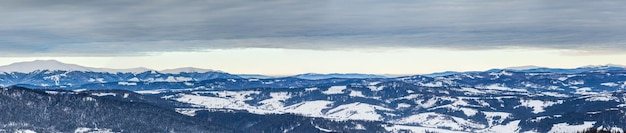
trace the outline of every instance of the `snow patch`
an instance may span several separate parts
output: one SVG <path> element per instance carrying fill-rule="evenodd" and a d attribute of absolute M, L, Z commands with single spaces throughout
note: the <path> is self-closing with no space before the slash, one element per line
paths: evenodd
<path fill-rule="evenodd" d="M 25 129 L 21 129 L 14 132 L 15 133 L 38 133 L 32 130 L 26 129 Z"/>
<path fill-rule="evenodd" d="M 328 89 L 328 90 L 321 93 L 328 94 L 343 94 L 343 90 L 344 90 L 348 87 L 346 86 L 333 86 L 329 88 Z"/>
<path fill-rule="evenodd" d="M 229 99 L 212 97 L 204 96 L 191 95 L 185 94 L 181 94 L 183 95 L 179 95 L 179 97 L 174 99 L 174 100 L 182 102 L 200 105 L 206 108 L 218 108 L 237 109 L 241 109 L 243 110 L 253 108 L 248 105 L 242 101 L 240 101 Z"/>
<path fill-rule="evenodd" d="M 366 130 L 366 128 L 361 124 L 356 124 L 353 128 L 353 129 L 360 130 Z"/>
<path fill-rule="evenodd" d="M 406 103 L 400 103 L 397 105 L 397 109 L 406 108 L 407 108 L 411 107 L 411 105 Z"/>
<path fill-rule="evenodd" d="M 380 91 L 384 89 L 384 86 L 368 86 L 368 88 L 372 91 Z"/>
<path fill-rule="evenodd" d="M 608 83 L 601 83 L 601 85 L 610 87 L 614 87 L 619 86 L 619 84 L 611 82 L 606 82 Z"/>
<path fill-rule="evenodd" d="M 382 82 L 370 82 L 369 84 L 370 86 L 374 86 Z"/>
<path fill-rule="evenodd" d="M 548 107 L 556 104 L 560 104 L 564 101 L 560 101 L 560 100 L 556 102 L 550 101 L 532 100 L 520 100 L 521 105 L 514 107 L 516 108 L 522 106 L 528 107 L 533 109 L 533 113 L 537 114 L 538 113 L 546 111 L 543 109 L 546 107 Z"/>
<path fill-rule="evenodd" d="M 283 102 L 288 99 L 292 97 L 291 96 L 289 93 L 285 92 L 279 92 L 275 93 L 270 93 L 271 98 L 269 99 L 264 100 L 258 103 L 264 104 L 258 107 L 258 108 L 268 110 L 276 110 L 284 108 L 284 104 Z"/>
<path fill-rule="evenodd" d="M 313 91 L 318 90 L 320 89 L 315 87 L 313 88 L 306 88 L 305 91 Z"/>
<path fill-rule="evenodd" d="M 308 101 L 289 106 L 285 108 L 285 112 L 289 112 L 293 113 L 302 114 L 307 116 L 320 117 L 324 116 L 324 113 L 321 111 L 323 110 L 331 107 L 333 103 L 332 101 L 316 100 L 318 101 Z"/>
<path fill-rule="evenodd" d="M 380 110 L 385 111 L 393 111 L 392 109 L 384 108 L 386 107 L 378 106 L 364 103 L 360 103 L 356 102 L 358 103 L 354 103 L 337 106 L 337 107 L 330 110 L 326 113 L 326 116 L 332 118 L 346 119 L 355 120 L 382 120 L 382 116 L 376 112 Z"/>
<path fill-rule="evenodd" d="M 549 118 L 553 118 L 550 116 L 539 116 L 541 117 L 537 117 L 530 120 L 532 122 L 540 122 L 544 119 Z"/>
<path fill-rule="evenodd" d="M 429 132 L 446 133 L 466 133 L 468 132 L 456 131 L 448 130 L 436 128 L 422 127 L 415 126 L 397 125 L 393 125 L 389 126 L 383 126 L 387 131 L 395 133 L 402 133 L 407 130 L 413 133 L 424 133 Z"/>
<path fill-rule="evenodd" d="M 367 96 L 363 95 L 361 91 L 356 91 L 352 90 L 350 94 L 349 95 L 349 96 L 354 97 L 365 97 Z"/>
<path fill-rule="evenodd" d="M 489 75 L 496 76 L 496 78 L 498 78 L 503 75 L 508 76 L 512 76 L 513 74 L 504 70 L 503 71 L 497 72 L 493 72 L 489 73 Z"/>
<path fill-rule="evenodd" d="M 90 82 L 105 83 L 104 79 L 102 78 L 97 78 L 93 79 L 95 78 L 91 78 L 87 81 Z"/>
<path fill-rule="evenodd" d="M 180 82 L 187 81 L 191 81 L 194 79 L 187 77 L 183 77 L 179 76 L 179 77 L 168 76 L 168 78 L 164 80 L 167 82 Z"/>
<path fill-rule="evenodd" d="M 515 89 L 504 86 L 506 85 L 498 84 L 489 84 L 491 85 L 483 86 L 477 86 L 477 88 L 484 89 L 492 90 L 507 91 L 526 92 L 528 91 L 524 89 Z"/>
<path fill-rule="evenodd" d="M 625 131 L 621 128 L 617 127 L 607 127 L 609 128 L 601 126 L 596 129 L 602 130 L 601 129 L 609 130 L 611 132 L 622 133 Z"/>
<path fill-rule="evenodd" d="M 583 124 L 577 125 L 570 125 L 566 123 L 561 123 L 553 125 L 553 126 L 550 131 L 547 132 L 549 133 L 554 133 L 571 132 L 577 132 L 585 130 L 591 128 L 597 122 L 589 122 L 585 121 Z"/>
<path fill-rule="evenodd" d="M 189 82 L 184 82 L 183 84 L 187 86 L 194 86 L 196 84 Z"/>
<path fill-rule="evenodd" d="M 57 91 L 44 91 L 48 94 L 50 94 L 55 95 L 61 93 Z"/>
<path fill-rule="evenodd" d="M 569 97 L 569 95 L 559 93 L 555 92 L 542 92 L 542 94 L 546 96 L 559 97 Z"/>
<path fill-rule="evenodd" d="M 428 83 L 421 83 L 420 82 L 421 86 L 432 87 L 442 87 L 443 85 L 443 83 L 441 82 L 436 82 L 432 83 L 430 82 Z"/>
<path fill-rule="evenodd" d="M 484 125 L 475 123 L 462 118 L 451 116 L 436 113 L 432 112 L 427 112 L 429 113 L 423 113 L 410 116 L 403 118 L 394 122 L 397 124 L 418 124 L 425 127 L 438 128 L 449 128 L 453 130 L 464 130 L 467 128 L 477 129 L 481 129 L 487 127 Z"/>
<path fill-rule="evenodd" d="M 470 117 L 475 115 L 479 112 L 477 110 L 468 108 L 458 108 L 463 111 L 463 112 L 466 116 L 470 116 Z"/>
<path fill-rule="evenodd" d="M 84 96 L 83 101 L 95 101 L 97 100 L 91 97 L 85 97 Z"/>
<path fill-rule="evenodd" d="M 572 85 L 581 85 L 586 83 L 582 80 L 578 80 L 576 81 L 570 81 L 569 84 Z"/>
<path fill-rule="evenodd" d="M 497 125 L 489 128 L 485 130 L 479 131 L 481 133 L 510 133 L 519 132 L 520 128 L 519 127 L 520 120 L 515 120 L 517 121 L 512 121 L 508 123 L 505 125 Z"/>
<path fill-rule="evenodd" d="M 322 128 L 315 124 L 311 123 L 313 125 L 314 125 L 315 128 L 323 132 L 336 132 L 333 130 Z"/>
<path fill-rule="evenodd" d="M 420 104 L 418 105 L 424 108 L 429 108 L 434 106 L 438 100 L 436 98 L 432 98 L 430 99 L 424 103 L 423 102 Z"/>
<path fill-rule="evenodd" d="M 502 112 L 481 112 L 484 113 L 488 121 L 489 125 L 489 126 L 498 125 L 503 124 L 501 123 L 512 115 L 510 113 Z"/>
<path fill-rule="evenodd" d="M 139 82 L 140 80 L 136 77 L 134 77 L 130 79 L 127 81 L 134 82 Z"/>
<path fill-rule="evenodd" d="M 588 95 L 598 94 L 599 93 L 593 92 L 591 92 L 592 88 L 588 87 L 584 87 L 580 88 L 577 88 L 575 94 Z"/>
<path fill-rule="evenodd" d="M 191 116 L 195 116 L 196 114 L 195 112 L 199 110 L 203 110 L 202 109 L 186 108 L 177 108 L 175 109 L 176 111 L 177 112 L 184 115 Z"/>
<path fill-rule="evenodd" d="M 75 129 L 74 133 L 116 133 L 111 130 L 112 129 L 100 128 L 92 128 L 80 127 L 76 129 Z"/>
<path fill-rule="evenodd" d="M 619 98 L 611 96 L 613 95 L 609 93 L 601 93 L 603 94 L 599 94 L 587 96 L 583 97 L 585 98 L 585 101 L 615 101 L 619 102 Z"/>
<path fill-rule="evenodd" d="M 136 86 L 138 84 L 136 83 L 132 82 L 134 83 L 128 82 L 118 82 L 118 85 L 132 86 Z"/>
<path fill-rule="evenodd" d="M 92 93 L 91 95 L 102 97 L 103 96 L 116 96 L 116 93 Z"/>
<path fill-rule="evenodd" d="M 135 91 L 136 93 L 143 94 L 158 94 L 162 92 L 164 92 L 164 90 L 143 90 L 139 91 Z"/>

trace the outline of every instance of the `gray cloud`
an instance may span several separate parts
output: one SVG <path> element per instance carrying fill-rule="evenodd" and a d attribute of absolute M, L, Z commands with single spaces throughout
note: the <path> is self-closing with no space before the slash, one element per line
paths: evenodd
<path fill-rule="evenodd" d="M 621 53 L 626 52 L 626 11 L 622 7 L 626 1 L 590 1 L 586 0 L 560 1 L 529 0 L 525 1 L 469 1 L 461 0 L 439 1 L 377 1 L 373 0 L 309 1 L 290 1 L 282 0 L 268 1 L 154 0 L 138 0 L 134 1 L 122 0 L 95 1 L 73 0 L 22 0 L 18 1 L 0 0 L 0 56 L 102 56 L 141 55 L 152 52 L 201 50 L 239 48 L 277 48 L 331 50 L 398 47 L 437 48 L 467 50 L 509 48 L 539 48 L 566 49 L 586 51 L 609 51 Z"/>

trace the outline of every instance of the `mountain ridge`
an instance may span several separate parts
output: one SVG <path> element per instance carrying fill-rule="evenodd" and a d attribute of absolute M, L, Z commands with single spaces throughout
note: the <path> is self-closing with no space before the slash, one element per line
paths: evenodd
<path fill-rule="evenodd" d="M 81 66 L 82 65 L 66 63 L 55 60 L 33 60 L 35 61 L 17 62 L 2 66 L 0 66 L 0 73 L 12 73 L 16 72 L 21 73 L 28 73 L 40 70 L 48 70 L 53 71 L 57 70 L 68 71 L 96 72 L 113 73 L 132 73 L 155 72 L 167 74 L 194 73 L 211 73 L 209 72 L 228 73 L 223 71 L 218 70 L 192 67 L 184 67 L 168 69 L 158 70 L 142 67 L 123 69 L 101 68 Z M 435 72 L 427 74 L 407 74 L 410 75 L 419 75 L 433 77 L 445 76 L 463 73 L 487 72 L 500 71 L 504 70 L 508 71 L 529 72 L 542 72 L 563 73 L 570 74 L 596 70 L 622 69 L 626 68 L 626 65 L 610 64 L 603 65 L 589 65 L 573 68 L 554 68 L 531 65 L 523 66 L 518 66 L 502 68 L 496 68 L 483 71 L 455 71 Z M 402 77 L 400 76 L 393 76 L 382 74 L 347 73 L 304 73 L 302 74 L 297 74 L 289 76 L 272 76 L 257 74 L 234 74 L 241 77 L 248 78 L 258 78 L 263 79 L 285 77 L 292 77 L 311 80 L 315 80 L 333 78 L 383 78 Z"/>

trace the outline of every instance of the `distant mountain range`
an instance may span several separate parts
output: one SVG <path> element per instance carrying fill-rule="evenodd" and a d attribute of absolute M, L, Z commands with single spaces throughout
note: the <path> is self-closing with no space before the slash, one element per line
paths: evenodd
<path fill-rule="evenodd" d="M 540 72 L 551 73 L 570 74 L 586 72 L 590 71 L 605 70 L 625 70 L 626 66 L 621 65 L 609 64 L 607 65 L 602 65 L 594 66 L 592 65 L 575 68 L 553 68 L 534 66 L 525 66 L 511 67 L 500 69 L 491 69 L 486 71 L 489 72 L 495 72 L 503 70 L 518 72 L 528 72 L 535 73 Z M 451 71 L 447 71 L 445 72 L 438 72 L 429 74 L 425 74 L 422 76 L 434 77 L 445 76 L 457 74 L 462 73 L 477 73 L 482 71 L 471 71 L 465 72 Z"/>
<path fill-rule="evenodd" d="M 301 74 L 293 76 L 290 76 L 290 77 L 303 79 L 316 80 L 322 79 L 339 78 L 354 78 L 358 79 L 377 78 L 389 78 L 384 76 L 371 74 L 367 74 L 349 73 L 338 73 L 324 74 L 308 73 L 306 74 Z"/>
<path fill-rule="evenodd" d="M 37 60 L 33 61 L 13 63 L 5 66 L 0 66 L 0 73 L 27 73 L 46 70 L 51 71 L 63 71 L 70 72 L 74 71 L 87 72 L 112 73 L 142 73 L 147 72 L 169 74 L 192 73 L 208 73 L 212 72 L 227 73 L 222 71 L 209 69 L 188 67 L 160 70 L 156 70 L 143 67 L 124 69 L 98 68 L 81 66 L 80 65 L 64 63 L 54 60 Z M 372 78 L 386 78 L 401 77 L 398 75 L 380 75 L 372 74 L 350 73 L 331 73 L 327 74 L 315 73 L 307 73 L 303 74 L 299 74 L 291 76 L 270 76 L 258 74 L 231 74 L 243 78 L 251 78 L 264 79 L 285 77 L 289 77 L 313 80 L 335 78 L 357 78 L 361 79 Z M 626 66 L 611 64 L 603 65 L 594 66 L 592 65 L 575 68 L 551 68 L 536 66 L 525 66 L 511 67 L 500 69 L 496 69 L 486 70 L 489 72 L 493 71 L 506 70 L 520 72 L 541 72 L 562 73 L 566 74 L 577 73 L 596 70 L 620 70 L 626 68 Z M 451 75 L 461 73 L 481 72 L 479 71 L 470 71 L 466 72 L 450 71 L 444 72 L 437 72 L 429 74 L 423 74 L 423 76 L 435 77 Z"/>
<path fill-rule="evenodd" d="M 9 112 L 0 119 L 0 132 L 36 131 L 73 132 L 78 130 L 99 131 L 148 131 L 161 132 L 167 130 L 186 132 L 218 131 L 223 132 L 443 132 L 472 132 L 491 133 L 514 132 L 576 132 L 590 128 L 623 131 L 626 127 L 626 68 L 618 65 L 588 66 L 570 69 L 548 68 L 529 66 L 469 72 L 451 72 L 395 77 L 365 74 L 305 74 L 283 77 L 272 77 L 260 75 L 237 75 L 207 69 L 185 68 L 162 71 L 148 70 L 144 72 L 91 68 L 51 61 L 36 61 L 2 66 L 4 72 L 0 76 L 0 112 Z M 187 124 L 160 123 L 170 126 L 152 125 L 164 128 L 152 128 L 145 121 L 165 121 Z M 106 118 L 128 118 L 118 122 L 138 126 L 126 126 L 109 122 Z M 119 114 L 122 110 L 130 110 L 136 113 Z M 33 67 L 29 65 L 51 65 L 44 67 Z M 32 110 L 37 116 L 21 110 Z M 60 117 L 69 119 L 60 123 L 50 121 L 62 121 Z M 141 115 L 141 111 L 157 118 Z M 157 116 L 158 112 L 163 112 L 162 116 Z M 93 114 L 107 114 L 102 116 Z"/>
<path fill-rule="evenodd" d="M 73 71 L 96 72 L 107 72 L 111 73 L 124 72 L 124 73 L 129 72 L 140 72 L 151 71 L 147 68 L 142 68 L 120 69 L 116 69 L 98 68 L 86 67 L 74 64 L 68 64 L 64 63 L 54 60 L 34 60 L 36 61 L 24 62 L 20 62 L 11 64 L 4 66 L 0 66 L 0 72 L 10 73 L 14 72 L 25 73 L 44 70 L 54 70 Z"/>
<path fill-rule="evenodd" d="M 99 68 L 87 67 L 74 64 L 69 64 L 61 62 L 54 60 L 36 60 L 34 61 L 24 62 L 20 62 L 7 65 L 4 66 L 0 66 L 0 72 L 11 73 L 13 72 L 26 73 L 37 71 L 47 70 L 52 71 L 70 71 L 93 72 L 116 73 L 140 73 L 150 71 L 157 71 L 155 70 L 143 67 L 134 68 L 126 69 L 119 69 Z M 157 72 L 164 73 L 177 74 L 182 72 L 193 73 L 220 72 L 214 70 L 189 67 L 182 68 L 171 69 L 161 70 Z"/>

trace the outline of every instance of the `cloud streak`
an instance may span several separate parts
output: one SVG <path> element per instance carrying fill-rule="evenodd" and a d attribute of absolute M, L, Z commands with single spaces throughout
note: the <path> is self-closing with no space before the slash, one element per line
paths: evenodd
<path fill-rule="evenodd" d="M 543 1 L 539 0 L 517 1 L 468 1 L 462 0 L 440 1 L 373 1 L 366 0 L 322 1 L 221 1 L 179 0 L 135 1 L 120 0 L 100 1 L 66 0 L 49 1 L 39 0 L 26 0 L 16 1 L 0 0 L 0 51 L 0 56 L 115 56 L 142 55 L 154 52 L 181 51 L 190 51 L 237 48 L 278 48 L 295 49 L 338 50 L 368 48 L 437 48 L 467 50 L 511 48 L 542 48 L 576 50 L 589 52 L 610 51 L 621 53 L 626 52 L 626 12 L 622 7 L 626 2 L 622 1 Z"/>

